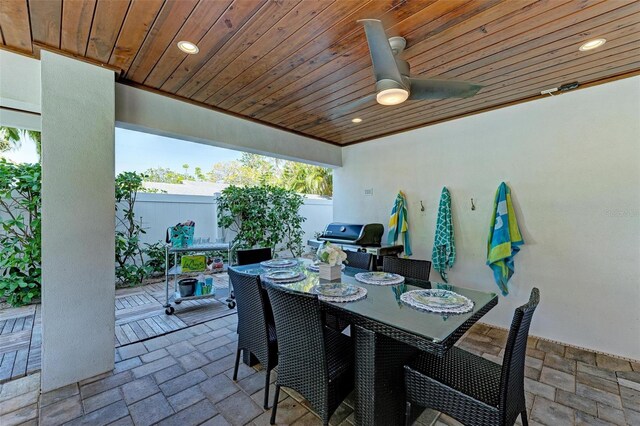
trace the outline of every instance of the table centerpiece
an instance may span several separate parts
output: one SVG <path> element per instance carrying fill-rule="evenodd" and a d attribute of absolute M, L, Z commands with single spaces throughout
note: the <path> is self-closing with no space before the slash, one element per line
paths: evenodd
<path fill-rule="evenodd" d="M 319 278 L 331 281 L 338 280 L 341 278 L 341 266 L 347 257 L 345 252 L 339 247 L 329 242 L 327 242 L 317 250 L 317 257 L 320 262 L 319 265 Z"/>

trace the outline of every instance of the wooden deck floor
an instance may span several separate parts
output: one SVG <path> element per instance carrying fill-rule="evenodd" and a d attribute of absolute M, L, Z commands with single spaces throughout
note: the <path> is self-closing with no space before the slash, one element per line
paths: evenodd
<path fill-rule="evenodd" d="M 139 287 L 116 290 L 115 309 L 115 348 L 151 338 L 234 313 L 236 309 L 230 310 L 225 302 L 228 277 L 226 273 L 214 275 L 214 284 L 218 290 L 219 298 L 193 301 L 185 301 L 178 305 L 174 315 L 166 315 L 164 306 L 165 294 L 164 281 Z M 0 311 L 0 383 L 40 371 L 41 341 L 41 305 L 31 305 L 20 308 L 14 308 Z"/>
<path fill-rule="evenodd" d="M 41 333 L 40 316 L 40 305 L 32 305 L 24 307 L 0 311 L 0 382 L 20 377 L 33 372 L 40 370 L 40 339 Z"/>

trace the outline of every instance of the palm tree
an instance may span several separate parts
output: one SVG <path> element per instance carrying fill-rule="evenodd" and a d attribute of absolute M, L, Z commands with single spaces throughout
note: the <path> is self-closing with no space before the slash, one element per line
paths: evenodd
<path fill-rule="evenodd" d="M 315 194 L 325 196 L 332 196 L 332 173 L 331 169 L 317 166 L 294 162 L 288 162 L 283 173 L 283 182 L 286 187 L 297 192 L 307 194 Z"/>
<path fill-rule="evenodd" d="M 31 139 L 36 145 L 36 149 L 39 156 L 41 152 L 41 133 L 37 131 L 21 129 L 4 126 L 0 126 L 0 152 L 4 152 L 19 148 L 23 139 Z"/>
<path fill-rule="evenodd" d="M 331 196 L 333 188 L 332 183 L 332 169 L 316 166 L 307 166 L 309 169 L 306 178 L 307 185 L 311 192 L 311 193 L 326 196 Z"/>

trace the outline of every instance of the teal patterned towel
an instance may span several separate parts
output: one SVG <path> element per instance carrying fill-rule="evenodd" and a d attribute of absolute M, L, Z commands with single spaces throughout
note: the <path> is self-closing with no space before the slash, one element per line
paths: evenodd
<path fill-rule="evenodd" d="M 447 270 L 452 268 L 455 261 L 456 251 L 455 252 L 454 232 L 451 211 L 451 199 L 450 194 L 446 187 L 443 187 L 440 200 L 438 212 L 432 256 L 432 264 L 434 269 L 439 272 L 444 282 L 447 282 Z"/>

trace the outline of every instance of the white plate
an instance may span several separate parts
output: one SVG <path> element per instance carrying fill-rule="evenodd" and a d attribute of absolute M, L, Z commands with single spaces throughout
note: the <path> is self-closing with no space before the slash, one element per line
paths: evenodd
<path fill-rule="evenodd" d="M 297 265 L 298 264 L 297 260 L 293 259 L 271 259 L 273 260 L 264 261 L 260 263 L 262 266 L 270 268 L 289 268 Z"/>
<path fill-rule="evenodd" d="M 417 290 L 410 292 L 410 297 L 419 304 L 432 308 L 458 308 L 468 303 L 468 298 L 448 290 L 436 289 L 432 289 L 430 290 Z"/>
<path fill-rule="evenodd" d="M 315 272 L 319 272 L 319 263 L 308 264 L 307 269 L 308 269 Z M 341 264 L 341 270 L 343 270 L 345 269 L 345 265 L 343 264 Z"/>
<path fill-rule="evenodd" d="M 359 292 L 359 287 L 354 285 L 339 283 L 333 283 L 331 284 L 326 284 L 316 285 L 313 290 L 317 294 L 322 295 L 328 297 L 346 297 L 354 295 Z"/>
<path fill-rule="evenodd" d="M 367 280 L 373 281 L 386 282 L 398 280 L 401 276 L 396 274 L 385 272 L 366 272 L 368 273 L 363 273 L 357 274 L 361 277 Z"/>
<path fill-rule="evenodd" d="M 278 270 L 267 272 L 265 275 L 265 277 L 271 280 L 290 280 L 299 276 L 300 272 L 288 269 L 281 269 L 283 270 Z"/>

